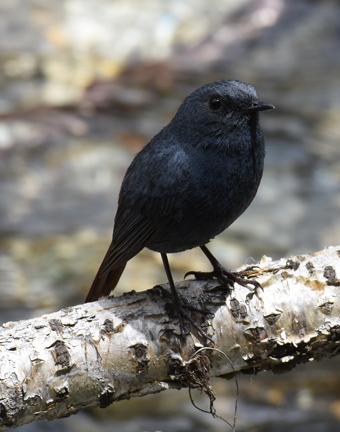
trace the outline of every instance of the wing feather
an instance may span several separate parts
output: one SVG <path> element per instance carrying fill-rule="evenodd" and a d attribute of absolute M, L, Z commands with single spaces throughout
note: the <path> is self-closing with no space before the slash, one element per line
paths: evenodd
<path fill-rule="evenodd" d="M 114 233 L 112 242 L 108 252 L 104 260 L 102 268 L 100 273 L 100 277 L 115 268 L 120 266 L 125 263 L 142 250 L 155 233 L 157 229 L 151 221 L 144 218 L 137 218 L 134 223 L 130 223 L 128 229 L 120 230 L 119 235 Z"/>
<path fill-rule="evenodd" d="M 109 294 L 116 286 L 127 262 L 144 248 L 149 243 L 163 234 L 181 217 L 181 209 L 178 203 L 178 192 L 187 187 L 187 172 L 188 164 L 185 153 L 176 144 L 165 128 L 135 157 L 124 178 L 120 193 L 112 241 L 92 285 L 86 301 L 92 301 Z"/>

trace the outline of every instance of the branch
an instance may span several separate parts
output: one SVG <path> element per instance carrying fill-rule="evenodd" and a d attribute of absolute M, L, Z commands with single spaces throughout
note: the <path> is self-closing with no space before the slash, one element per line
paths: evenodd
<path fill-rule="evenodd" d="M 82 408 L 93 406 L 105 407 L 115 401 L 162 391 L 167 389 L 188 386 L 200 362 L 193 363 L 197 349 L 203 346 L 203 340 L 193 328 L 184 342 L 179 337 L 178 323 L 170 302 L 158 287 L 144 292 L 132 292 L 117 298 L 112 297 L 62 310 L 56 313 L 25 321 L 6 323 L 0 330 L 0 431 L 37 420 L 58 418 L 78 412 Z M 215 342 L 214 347 L 228 355 L 229 361 L 216 350 L 204 351 L 200 353 L 208 360 L 205 376 L 230 376 L 235 372 L 260 370 L 287 371 L 299 363 L 336 355 L 339 351 L 340 331 L 339 317 L 340 307 L 340 247 L 332 247 L 310 255 L 292 257 L 274 262 L 265 256 L 250 276 L 262 284 L 263 290 L 259 289 L 255 293 L 236 284 L 231 292 L 221 289 L 216 281 L 184 281 L 177 284 L 180 295 L 190 304 L 211 310 L 214 314 L 205 318 L 204 329 Z M 202 316 L 193 312 L 193 318 L 198 322 L 202 322 Z"/>

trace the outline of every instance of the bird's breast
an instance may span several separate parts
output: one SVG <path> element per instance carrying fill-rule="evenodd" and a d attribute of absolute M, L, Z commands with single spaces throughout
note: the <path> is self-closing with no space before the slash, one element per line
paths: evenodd
<path fill-rule="evenodd" d="M 179 252 L 205 244 L 228 227 L 242 214 L 252 201 L 258 188 L 262 174 L 263 163 L 259 161 L 254 164 L 252 159 L 245 161 L 243 156 L 230 158 L 221 154 L 217 155 L 207 151 L 203 160 L 195 156 L 195 163 L 190 167 L 186 177 L 186 183 L 176 198 L 175 202 L 174 221 L 171 227 L 149 243 L 147 247 L 158 252 L 168 253 Z"/>

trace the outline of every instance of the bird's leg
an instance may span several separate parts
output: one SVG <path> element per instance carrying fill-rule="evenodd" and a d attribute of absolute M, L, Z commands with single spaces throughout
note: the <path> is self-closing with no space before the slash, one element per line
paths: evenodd
<path fill-rule="evenodd" d="M 235 282 L 243 286 L 248 288 L 250 284 L 257 288 L 263 288 L 259 282 L 251 280 L 246 277 L 256 266 L 250 266 L 243 270 L 239 272 L 232 272 L 224 268 L 213 255 L 208 249 L 205 245 L 199 246 L 208 259 L 213 267 L 213 272 L 199 272 L 191 271 L 185 274 L 185 277 L 189 275 L 193 275 L 197 279 L 210 279 L 214 277 L 223 284 L 226 284 L 233 287 Z"/>
<path fill-rule="evenodd" d="M 190 309 L 205 314 L 210 312 L 203 310 L 198 309 L 190 305 L 183 304 L 177 292 L 172 276 L 168 260 L 166 253 L 161 253 L 162 260 L 171 290 L 172 298 L 174 305 L 179 321 L 181 333 L 183 338 L 185 338 L 185 332 L 184 319 L 186 319 L 198 330 L 201 335 L 211 341 L 211 339 L 201 328 L 191 317 L 184 309 Z"/>

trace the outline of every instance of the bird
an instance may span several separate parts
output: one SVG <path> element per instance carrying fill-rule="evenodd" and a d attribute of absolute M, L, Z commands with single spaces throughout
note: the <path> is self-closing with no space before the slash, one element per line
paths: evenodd
<path fill-rule="evenodd" d="M 200 247 L 213 266 L 213 272 L 187 272 L 198 279 L 213 277 L 225 283 L 257 284 L 239 273 L 226 270 L 212 254 L 206 246 L 212 239 L 230 226 L 247 208 L 254 199 L 262 177 L 265 153 L 264 134 L 259 122 L 259 112 L 274 109 L 273 105 L 259 101 L 256 91 L 252 85 L 236 80 L 220 80 L 202 86 L 187 96 L 168 125 L 150 140 L 134 158 L 126 173 L 120 190 L 111 243 L 92 284 L 85 301 L 90 302 L 109 295 L 117 285 L 128 261 L 145 248 L 160 253 L 183 334 L 185 317 L 195 325 L 185 312 L 183 304 L 176 290 L 170 268 L 167 255 Z"/>

